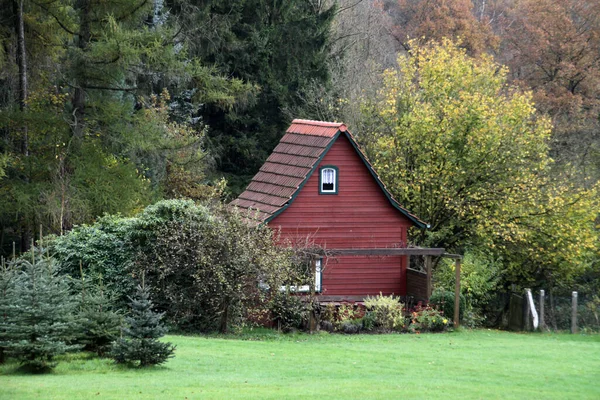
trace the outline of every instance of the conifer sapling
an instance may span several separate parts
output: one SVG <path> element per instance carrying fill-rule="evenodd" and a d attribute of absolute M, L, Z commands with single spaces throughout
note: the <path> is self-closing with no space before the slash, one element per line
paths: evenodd
<path fill-rule="evenodd" d="M 3 318 L 0 327 L 2 333 L 1 346 L 5 348 L 7 354 L 16 358 L 25 366 L 35 371 L 39 372 L 56 367 L 55 356 L 81 347 L 68 343 L 75 329 L 72 319 L 72 315 L 75 310 L 76 304 L 70 290 L 67 278 L 59 274 L 52 259 L 42 257 L 37 260 L 33 257 L 31 261 L 22 259 L 15 262 L 11 285 L 7 286 L 6 297 L 7 302 L 3 307 Z"/>
<path fill-rule="evenodd" d="M 164 313 L 158 313 L 152 310 L 153 304 L 150 298 L 148 289 L 143 284 L 137 287 L 135 298 L 130 298 L 131 302 L 131 307 L 130 314 L 126 319 L 126 327 L 123 329 L 124 337 L 119 339 L 114 343 L 112 351 L 112 358 L 118 363 L 128 363 L 142 367 L 161 364 L 167 361 L 168 358 L 173 357 L 175 347 L 170 343 L 159 342 L 159 338 L 163 336 L 167 332 L 167 328 L 160 322 Z"/>

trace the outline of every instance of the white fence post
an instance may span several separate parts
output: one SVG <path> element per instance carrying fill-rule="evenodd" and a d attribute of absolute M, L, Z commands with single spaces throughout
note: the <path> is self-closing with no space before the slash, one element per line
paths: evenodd
<path fill-rule="evenodd" d="M 544 290 L 540 290 L 539 305 L 540 310 L 539 317 L 540 323 L 539 321 L 539 326 L 540 330 L 544 330 L 545 320 L 544 314 L 545 310 L 545 292 Z"/>
<path fill-rule="evenodd" d="M 533 329 L 535 330 L 537 329 L 539 325 L 538 314 L 535 308 L 535 307 L 532 294 L 531 289 L 526 289 L 526 302 L 527 300 L 529 306 L 528 309 L 530 310 L 531 314 L 533 317 Z"/>

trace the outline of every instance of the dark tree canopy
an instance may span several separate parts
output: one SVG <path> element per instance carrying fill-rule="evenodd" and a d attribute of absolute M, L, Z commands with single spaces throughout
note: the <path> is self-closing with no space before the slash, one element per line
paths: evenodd
<path fill-rule="evenodd" d="M 313 81 L 323 86 L 328 83 L 328 62 L 329 30 L 336 7 L 324 7 L 321 3 L 308 0 L 272 1 L 257 0 L 229 1 L 181 1 L 177 2 L 174 12 L 180 14 L 190 54 L 198 57 L 209 65 L 214 65 L 225 74 L 255 85 L 257 94 L 244 103 L 240 103 L 232 108 L 223 108 L 219 102 L 208 102 L 200 112 L 209 127 L 210 146 L 217 158 L 217 169 L 231 177 L 234 192 L 242 190 L 250 175 L 254 174 L 275 145 L 290 122 L 283 111 L 298 104 L 303 93 Z"/>

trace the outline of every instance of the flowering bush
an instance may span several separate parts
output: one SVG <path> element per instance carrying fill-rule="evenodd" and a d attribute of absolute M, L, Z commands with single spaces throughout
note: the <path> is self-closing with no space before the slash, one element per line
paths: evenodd
<path fill-rule="evenodd" d="M 411 314 L 411 323 L 410 321 L 409 331 L 414 332 L 423 332 L 427 331 L 434 332 L 438 332 L 445 331 L 448 327 L 451 321 L 445 317 L 440 311 L 428 306 L 417 305 L 417 306 Z"/>
<path fill-rule="evenodd" d="M 354 321 L 360 320 L 365 314 L 365 310 L 364 306 L 358 304 L 350 303 L 342 303 L 337 309 L 337 311 L 334 326 L 335 324 L 336 329 L 342 331 L 347 331 L 344 327 L 348 322 L 352 322 L 355 326 L 361 324 Z"/>

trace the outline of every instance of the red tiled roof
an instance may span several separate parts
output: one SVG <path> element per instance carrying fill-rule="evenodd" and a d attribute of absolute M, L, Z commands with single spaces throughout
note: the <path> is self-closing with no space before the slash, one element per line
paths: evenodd
<path fill-rule="evenodd" d="M 309 177 L 326 150 L 337 138 L 339 133 L 345 133 L 381 187 L 392 204 L 416 224 L 425 227 L 425 223 L 403 208 L 393 199 L 356 143 L 345 124 L 329 122 L 295 119 L 287 130 L 284 136 L 242 194 L 230 204 L 255 213 L 253 217 L 260 223 L 271 219 L 288 205 L 305 180 Z"/>
<path fill-rule="evenodd" d="M 243 209 L 254 210 L 261 210 L 255 217 L 262 223 L 286 205 L 309 175 L 314 166 L 337 133 L 346 130 L 345 124 L 295 119 L 287 130 L 284 136 L 242 194 L 236 199 L 231 204 Z"/>

